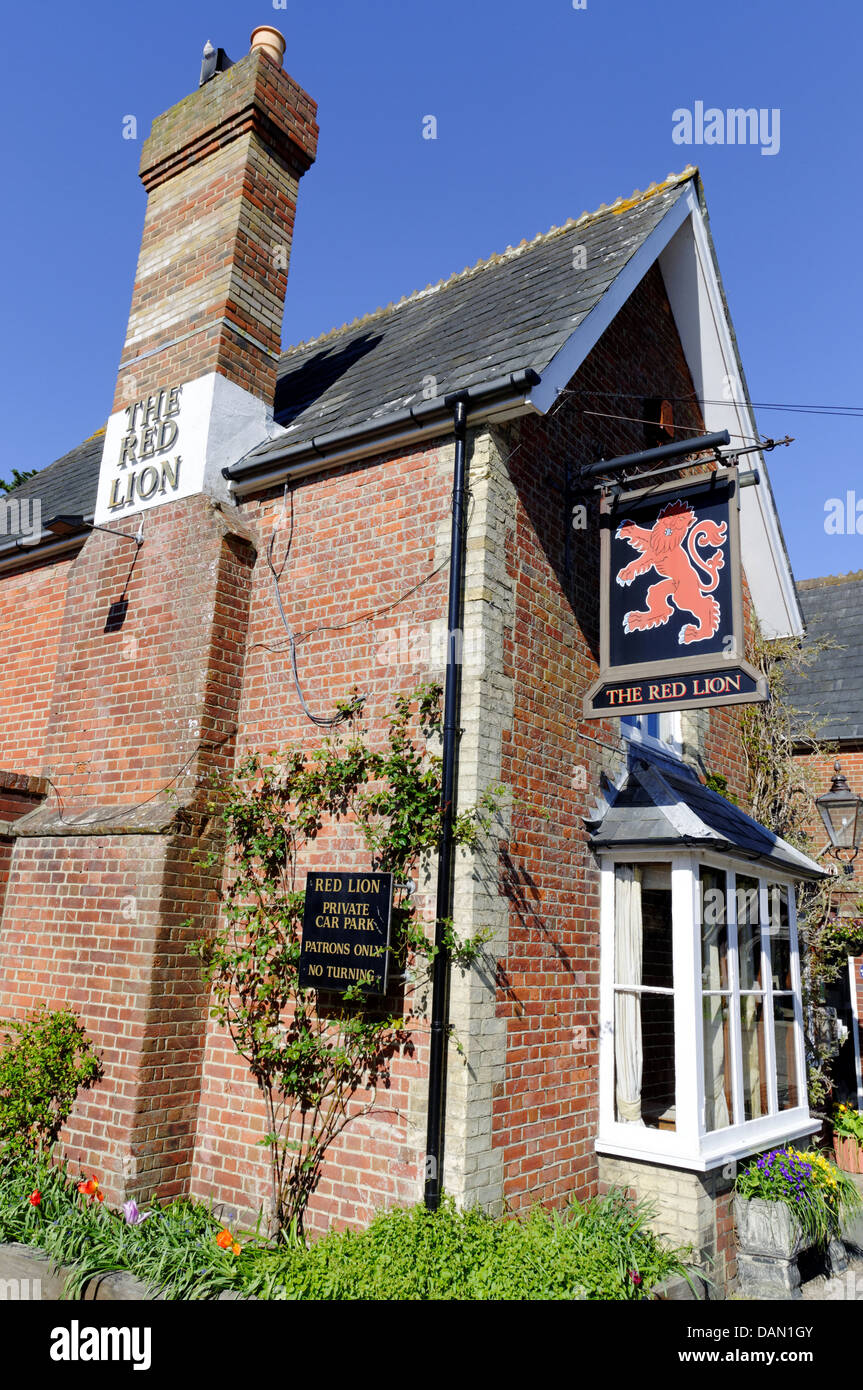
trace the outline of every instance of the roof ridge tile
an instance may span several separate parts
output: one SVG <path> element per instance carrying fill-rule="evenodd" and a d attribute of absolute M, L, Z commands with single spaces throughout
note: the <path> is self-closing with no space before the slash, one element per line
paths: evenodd
<path fill-rule="evenodd" d="M 823 587 L 854 583 L 863 581 L 863 569 L 844 574 L 821 576 L 797 581 L 797 589 L 808 590 Z"/>

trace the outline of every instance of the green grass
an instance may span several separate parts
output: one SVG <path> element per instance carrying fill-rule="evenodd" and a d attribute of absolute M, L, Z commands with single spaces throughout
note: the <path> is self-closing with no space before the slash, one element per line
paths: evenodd
<path fill-rule="evenodd" d="M 686 1274 L 686 1252 L 669 1248 L 646 1227 L 650 1210 L 618 1192 L 553 1213 L 537 1206 L 522 1218 L 491 1219 L 478 1210 L 458 1211 L 449 1199 L 433 1215 L 420 1206 L 381 1213 L 361 1232 L 332 1232 L 311 1244 L 276 1245 L 257 1234 L 240 1238 L 241 1254 L 220 1250 L 215 1239 L 223 1227 L 206 1204 L 181 1200 L 154 1206 L 147 1221 L 132 1227 L 118 1214 L 81 1196 L 66 1169 L 45 1159 L 0 1160 L 0 1241 L 18 1241 L 40 1247 L 59 1265 L 72 1266 L 69 1297 L 76 1297 L 90 1278 L 114 1270 L 126 1270 L 171 1299 L 207 1299 L 229 1290 L 243 1296 L 282 1300 L 574 1300 L 639 1300 L 649 1297 L 656 1283 L 672 1274 Z M 42 1204 L 32 1207 L 28 1195 L 38 1188 Z"/>

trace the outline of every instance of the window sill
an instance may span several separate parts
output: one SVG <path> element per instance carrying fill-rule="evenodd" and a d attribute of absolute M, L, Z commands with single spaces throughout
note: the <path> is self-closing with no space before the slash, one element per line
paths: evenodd
<path fill-rule="evenodd" d="M 816 1133 L 821 1127 L 820 1121 L 813 1120 L 807 1110 L 798 1108 L 702 1136 L 699 1149 L 693 1149 L 691 1141 L 668 1131 L 640 1129 L 637 1135 L 632 1133 L 629 1126 L 611 1125 L 594 1141 L 597 1154 L 625 1158 L 698 1172 L 707 1172 L 772 1147 Z"/>

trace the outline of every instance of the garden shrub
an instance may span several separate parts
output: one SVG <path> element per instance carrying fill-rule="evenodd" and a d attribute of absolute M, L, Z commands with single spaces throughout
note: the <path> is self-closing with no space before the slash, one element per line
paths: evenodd
<path fill-rule="evenodd" d="M 100 1201 L 96 1179 L 77 1182 L 62 1164 L 52 1165 L 46 1156 L 27 1154 L 0 1162 L 0 1241 L 19 1241 L 43 1248 L 57 1264 L 73 1267 L 69 1295 L 78 1296 L 87 1280 L 112 1270 L 127 1270 L 169 1299 L 208 1299 L 224 1291 L 271 1300 L 639 1300 L 648 1298 L 658 1282 L 671 1275 L 686 1275 L 686 1252 L 669 1248 L 646 1225 L 650 1211 L 617 1192 L 582 1204 L 574 1200 L 560 1213 L 537 1207 L 521 1218 L 492 1219 L 477 1209 L 459 1212 L 448 1198 L 434 1214 L 420 1206 L 381 1213 L 361 1232 L 331 1232 L 307 1247 L 301 1240 L 289 1245 L 229 1231 L 207 1204 L 181 1199 L 141 1211 L 131 1202 L 119 1214 Z"/>
<path fill-rule="evenodd" d="M 563 1212 L 551 1212 L 537 1206 L 522 1218 L 491 1219 L 478 1209 L 458 1211 L 449 1199 L 433 1214 L 421 1206 L 380 1214 L 363 1232 L 332 1232 L 311 1246 L 301 1259 L 281 1267 L 263 1260 L 252 1288 L 275 1298 L 405 1300 L 636 1300 L 648 1297 L 655 1284 L 671 1274 L 687 1274 L 681 1252 L 669 1250 L 646 1225 L 650 1211 L 618 1193 L 583 1203 L 573 1200 Z"/>
<path fill-rule="evenodd" d="M 27 1020 L 8 1022 L 0 1046 L 0 1148 L 22 1150 L 51 1146 L 71 1111 L 79 1091 L 90 1088 L 102 1075 L 101 1061 L 78 1019 L 71 1010 L 44 1010 L 35 1011 Z"/>

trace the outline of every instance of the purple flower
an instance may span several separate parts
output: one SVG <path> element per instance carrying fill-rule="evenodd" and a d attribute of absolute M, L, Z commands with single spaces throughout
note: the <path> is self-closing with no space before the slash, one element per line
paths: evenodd
<path fill-rule="evenodd" d="M 127 1224 L 132 1225 L 137 1225 L 146 1220 L 150 1213 L 141 1214 L 134 1199 L 131 1199 L 123 1204 L 123 1213 Z"/>

